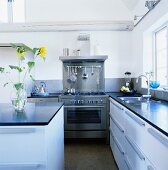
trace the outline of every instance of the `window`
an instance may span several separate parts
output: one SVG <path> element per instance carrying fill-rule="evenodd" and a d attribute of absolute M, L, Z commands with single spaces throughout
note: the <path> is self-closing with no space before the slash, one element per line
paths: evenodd
<path fill-rule="evenodd" d="M 0 0 L 0 23 L 16 23 L 25 22 L 25 0 Z"/>
<path fill-rule="evenodd" d="M 168 27 L 166 26 L 159 30 L 160 31 L 155 32 L 155 65 L 154 69 L 155 75 L 155 79 L 160 82 L 161 86 L 168 86 L 168 35 Z"/>

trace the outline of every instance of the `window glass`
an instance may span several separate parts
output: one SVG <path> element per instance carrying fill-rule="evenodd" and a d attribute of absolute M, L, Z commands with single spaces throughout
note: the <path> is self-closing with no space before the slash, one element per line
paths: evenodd
<path fill-rule="evenodd" d="M 167 27 L 166 27 L 161 30 L 155 33 L 156 37 L 155 35 L 156 43 L 155 41 L 156 45 L 156 63 L 155 61 L 156 65 L 155 71 L 156 75 L 156 79 L 161 82 L 159 83 L 163 86 L 167 86 L 168 85 L 167 83 L 167 79 L 168 67 L 167 69 L 168 64 L 167 53 L 168 49 L 166 48 L 168 48 L 167 41 L 168 41 L 167 36 Z"/>
<path fill-rule="evenodd" d="M 14 23 L 19 22 L 25 22 L 25 7 L 24 0 L 14 0 L 13 5 L 13 22 L 16 22 Z"/>
<path fill-rule="evenodd" d="M 0 23 L 3 22 L 8 22 L 8 9 L 7 0 L 0 0 Z"/>
<path fill-rule="evenodd" d="M 0 0 L 0 22 L 6 23 L 11 22 L 16 23 L 21 22 L 25 22 L 25 0 Z"/>

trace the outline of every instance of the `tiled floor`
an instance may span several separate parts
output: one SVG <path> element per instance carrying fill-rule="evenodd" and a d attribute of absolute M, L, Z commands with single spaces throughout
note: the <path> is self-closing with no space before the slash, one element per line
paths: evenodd
<path fill-rule="evenodd" d="M 65 144 L 65 170 L 118 170 L 110 149 L 109 145 L 106 145 L 105 142 L 89 141 L 75 141 L 77 142 L 71 141 L 66 141 Z"/>

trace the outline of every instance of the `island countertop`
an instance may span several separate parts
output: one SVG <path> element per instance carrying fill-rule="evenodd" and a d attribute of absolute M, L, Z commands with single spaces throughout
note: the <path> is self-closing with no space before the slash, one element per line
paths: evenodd
<path fill-rule="evenodd" d="M 53 118 L 61 108 L 63 105 L 63 103 L 53 102 L 43 103 L 43 102 L 41 103 L 26 103 L 25 109 L 24 112 L 16 112 L 11 104 L 1 103 L 0 104 L 0 126 L 37 126 L 48 125 Z"/>

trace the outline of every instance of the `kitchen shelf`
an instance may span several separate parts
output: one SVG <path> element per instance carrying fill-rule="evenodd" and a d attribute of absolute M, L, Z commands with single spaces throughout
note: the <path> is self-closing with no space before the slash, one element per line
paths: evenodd
<path fill-rule="evenodd" d="M 60 56 L 59 59 L 64 62 L 69 61 L 82 61 L 80 60 L 87 61 L 104 61 L 109 57 L 106 55 L 96 55 L 94 56 Z"/>
<path fill-rule="evenodd" d="M 58 31 L 132 31 L 134 27 L 134 25 L 132 21 L 64 21 L 60 22 L 46 22 L 22 23 L 1 23 L 0 26 L 0 32 L 39 32 Z"/>

